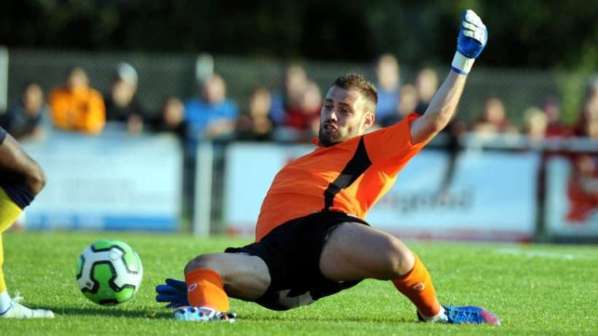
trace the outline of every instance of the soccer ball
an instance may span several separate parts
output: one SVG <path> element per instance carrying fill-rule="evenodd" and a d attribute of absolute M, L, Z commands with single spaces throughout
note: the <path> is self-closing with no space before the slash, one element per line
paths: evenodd
<path fill-rule="evenodd" d="M 101 305 L 113 305 L 125 302 L 131 299 L 139 289 L 143 274 L 143 267 L 139 255 L 127 244 L 121 241 L 113 240 L 98 240 L 86 248 L 84 250 L 80 256 L 77 265 L 77 272 L 76 279 L 82 293 L 90 300 Z"/>

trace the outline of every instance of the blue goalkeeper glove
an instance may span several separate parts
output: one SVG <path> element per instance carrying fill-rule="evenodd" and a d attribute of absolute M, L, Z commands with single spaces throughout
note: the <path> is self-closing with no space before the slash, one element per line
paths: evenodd
<path fill-rule="evenodd" d="M 175 308 L 189 305 L 187 297 L 187 287 L 185 282 L 183 281 L 172 279 L 166 279 L 165 284 L 161 284 L 155 287 L 157 295 L 156 297 L 156 301 L 162 303 L 169 303 L 165 306 L 168 308 Z"/>
<path fill-rule="evenodd" d="M 466 10 L 463 16 L 460 29 L 457 40 L 457 50 L 453 59 L 451 66 L 453 70 L 461 74 L 469 74 L 475 60 L 480 54 L 486 45 L 488 36 L 487 28 L 486 27 L 478 15 L 473 10 Z"/>

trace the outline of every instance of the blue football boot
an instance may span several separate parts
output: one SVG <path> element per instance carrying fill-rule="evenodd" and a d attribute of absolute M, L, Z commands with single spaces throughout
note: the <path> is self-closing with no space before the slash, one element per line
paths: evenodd
<path fill-rule="evenodd" d="M 474 306 L 443 306 L 444 310 L 444 316 L 434 319 L 434 321 L 452 324 L 481 324 L 500 325 L 500 320 L 495 314 L 483 308 Z M 418 318 L 421 322 L 425 320 L 418 312 Z"/>
<path fill-rule="evenodd" d="M 219 321 L 231 323 L 234 323 L 236 318 L 236 314 L 231 312 L 219 312 L 211 308 L 205 307 L 201 307 L 186 306 L 177 308 L 174 312 L 174 318 L 177 320 L 184 321 L 207 322 Z"/>

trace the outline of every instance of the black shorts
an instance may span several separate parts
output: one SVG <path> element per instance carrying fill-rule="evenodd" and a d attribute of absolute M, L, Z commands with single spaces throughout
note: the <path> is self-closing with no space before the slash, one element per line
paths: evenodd
<path fill-rule="evenodd" d="M 260 257 L 265 262 L 269 269 L 271 280 L 270 286 L 264 295 L 255 302 L 267 308 L 277 310 L 285 310 L 310 303 L 323 297 L 334 294 L 342 290 L 356 285 L 359 281 L 336 282 L 323 277 L 319 267 L 319 262 L 323 247 L 330 233 L 341 223 L 354 222 L 369 225 L 368 223 L 360 219 L 341 212 L 323 211 L 289 221 L 275 228 L 260 241 L 240 248 L 226 248 L 225 253 L 243 253 Z"/>

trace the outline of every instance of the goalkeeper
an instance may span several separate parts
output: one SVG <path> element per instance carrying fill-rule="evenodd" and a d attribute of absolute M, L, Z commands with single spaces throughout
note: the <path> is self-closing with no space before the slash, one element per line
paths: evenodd
<path fill-rule="evenodd" d="M 337 78 L 328 91 L 320 113 L 320 128 L 314 151 L 289 163 L 278 172 L 263 202 L 256 228 L 256 242 L 240 248 L 229 248 L 223 253 L 200 255 L 185 266 L 185 282 L 168 279 L 166 284 L 157 286 L 157 300 L 175 308 L 175 319 L 198 321 L 233 320 L 235 315 L 229 312 L 229 297 L 255 302 L 270 309 L 285 310 L 307 304 L 355 285 L 361 280 L 369 278 L 392 281 L 395 287 L 415 305 L 418 318 L 423 321 L 451 323 L 499 324 L 498 317 L 483 308 L 470 306 L 460 307 L 441 305 L 437 298 L 430 274 L 420 259 L 398 238 L 371 227 L 364 219 L 368 211 L 391 187 L 400 171 L 453 117 L 464 88 L 467 76 L 487 41 L 487 28 L 473 11 L 467 10 L 464 15 L 450 72 L 423 115 L 411 115 L 395 125 L 368 133 L 367 129 L 374 124 L 377 96 L 375 87 L 359 75 L 350 74 Z"/>

